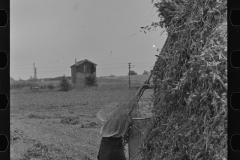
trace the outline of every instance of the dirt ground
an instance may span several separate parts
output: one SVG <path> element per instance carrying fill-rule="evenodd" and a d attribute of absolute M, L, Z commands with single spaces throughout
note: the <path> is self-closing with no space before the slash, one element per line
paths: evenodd
<path fill-rule="evenodd" d="M 101 138 L 100 134 L 100 130 L 102 123 L 96 116 L 96 114 L 101 107 L 111 104 L 125 101 L 134 94 L 137 90 L 129 90 L 128 88 L 118 87 L 91 87 L 93 88 L 75 89 L 68 92 L 50 91 L 17 91 L 11 91 L 11 111 L 10 115 L 11 138 L 11 160 L 76 160 L 74 159 L 90 160 L 96 159 Z M 151 101 L 148 99 L 153 92 L 150 90 L 146 90 L 139 104 L 141 113 L 145 118 L 150 116 Z"/>

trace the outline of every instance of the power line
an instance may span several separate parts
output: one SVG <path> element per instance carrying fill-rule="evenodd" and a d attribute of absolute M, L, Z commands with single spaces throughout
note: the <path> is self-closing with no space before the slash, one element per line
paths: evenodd
<path fill-rule="evenodd" d="M 65 69 L 71 69 L 67 67 L 38 67 L 38 69 L 42 69 L 40 70 L 45 69 L 55 68 L 58 69 L 59 68 L 60 69 L 64 68 Z M 108 67 L 115 68 L 125 68 L 127 67 L 119 66 L 111 66 L 113 67 L 109 66 L 97 66 L 100 67 L 103 69 L 106 69 L 101 67 L 105 67 L 110 68 Z M 9 69 L 12 70 L 32 70 L 32 68 L 19 68 L 17 69 Z"/>
<path fill-rule="evenodd" d="M 124 65 L 128 63 L 116 63 L 114 64 L 106 64 L 98 65 L 98 67 L 113 66 L 113 67 L 121 65 Z M 38 67 L 38 69 L 43 69 L 58 68 L 71 68 L 68 66 L 61 66 L 59 67 Z M 28 66 L 30 67 L 18 68 L 11 68 L 11 70 L 32 70 L 32 67 Z M 138 62 L 137 62 L 133 64 L 138 64 L 142 66 L 149 65 L 148 63 Z"/>
<path fill-rule="evenodd" d="M 110 67 L 112 68 L 100 68 L 103 69 L 117 69 L 124 68 L 128 68 L 126 67 L 118 67 L 114 68 Z"/>
<path fill-rule="evenodd" d="M 56 61 L 52 62 L 38 62 L 40 63 L 34 62 L 37 64 L 50 64 L 55 65 L 57 63 L 61 63 L 59 62 Z M 149 55 L 147 56 L 142 56 L 132 57 L 135 59 L 140 58 L 149 57 Z M 115 58 L 113 59 L 110 60 L 118 60 L 127 59 L 125 58 Z M 26 65 L 26 63 L 23 65 L 16 65 L 19 66 L 27 66 L 29 65 L 27 64 L 32 65 L 32 63 L 27 63 Z M 99 60 L 102 61 L 109 61 L 107 60 Z M 152 56 L 154 56 L 153 54 Z"/>
<path fill-rule="evenodd" d="M 150 57 L 150 55 L 146 56 L 139 56 L 132 58 L 134 59 L 141 58 Z M 113 59 L 110 60 L 118 60 L 127 59 L 125 58 L 117 58 Z M 108 60 L 100 60 L 103 61 L 110 61 Z M 155 56 L 153 55 L 152 55 L 153 57 Z"/>
<path fill-rule="evenodd" d="M 58 72 L 64 72 L 62 71 L 53 71 L 55 70 L 47 71 L 42 70 L 40 69 L 42 68 L 38 67 L 38 73 L 43 73 Z M 104 69 L 108 70 L 111 69 L 118 69 L 129 68 L 127 67 L 109 67 L 107 68 L 100 68 L 101 70 Z M 29 72 L 24 71 L 22 72 L 16 72 L 12 71 L 12 73 L 10 69 L 10 73 L 16 74 L 23 73 L 32 73 L 32 71 L 30 71 L 32 69 L 29 69 L 29 71 Z M 136 66 L 135 64 L 135 68 L 141 68 L 148 67 L 152 67 L 152 65 L 146 65 Z"/>
<path fill-rule="evenodd" d="M 38 73 L 43 73 L 58 72 L 64 72 L 62 71 L 55 71 L 53 70 L 49 71 L 45 71 L 40 68 L 42 67 L 38 67 Z M 135 65 L 135 68 L 152 67 L 154 66 L 152 65 L 148 65 L 142 64 L 140 65 Z M 116 66 L 112 67 L 100 68 L 101 69 L 116 69 L 129 68 L 127 67 L 117 67 Z M 10 73 L 18 74 L 19 73 L 29 73 L 33 72 L 31 71 L 30 70 L 32 70 L 33 69 L 29 69 L 29 70 L 29 71 L 29 72 L 24 71 L 22 72 L 16 72 L 12 71 L 12 70 L 11 68 Z M 50 69 L 48 68 L 46 67 L 46 69 Z M 57 66 L 56 68 L 58 68 Z M 67 69 L 66 67 L 65 69 Z"/>
<path fill-rule="evenodd" d="M 52 73 L 57 72 L 69 72 L 70 67 L 69 69 L 68 67 L 70 66 L 63 66 L 59 67 L 38 67 L 38 73 L 49 73 L 54 72 Z M 104 70 L 102 69 L 106 70 L 110 70 L 114 69 L 116 70 L 118 69 L 129 68 L 125 66 L 119 66 L 119 64 L 128 64 L 126 63 L 116 63 L 114 64 L 106 64 L 104 65 L 109 65 L 111 66 L 98 65 L 99 69 Z M 10 68 L 10 73 L 13 74 L 31 74 L 32 67 L 28 67 L 30 68 L 22 68 L 14 69 Z M 137 63 L 138 62 L 134 63 L 135 67 L 136 68 L 152 67 L 151 68 L 155 65 L 150 65 L 146 63 L 139 62 Z M 51 69 L 49 68 L 63 69 L 63 67 L 65 71 L 61 70 L 62 71 L 58 70 L 57 71 L 51 70 L 45 71 L 45 69 Z M 30 70 L 28 71 L 23 71 L 18 72 L 20 70 Z M 14 72 L 14 70 L 17 71 L 17 72 Z"/>
<path fill-rule="evenodd" d="M 103 64 L 99 63 L 98 66 L 103 65 L 113 65 L 124 64 L 128 64 L 123 62 L 121 63 L 101 63 Z M 22 66 L 28 66 L 30 67 L 29 68 L 33 68 L 29 66 L 31 66 L 33 64 L 29 63 L 29 65 L 27 64 L 22 65 L 18 65 L 17 64 L 18 68 L 22 68 L 22 67 L 19 67 Z M 41 64 L 48 65 L 46 64 L 59 65 L 56 63 L 51 63 L 53 62 L 49 63 L 45 63 L 46 62 L 42 63 L 35 63 L 39 65 L 40 64 Z M 148 57 L 150 56 L 138 56 L 133 59 L 135 59 Z M 118 58 L 114 59 L 111 59 L 111 62 L 113 60 L 118 60 L 127 59 L 125 58 Z M 59 67 L 37 67 L 40 68 L 61 68 Z M 142 64 L 142 62 L 131 62 L 137 64 Z M 66 66 L 68 65 L 65 65 L 60 67 L 70 67 L 70 65 Z M 110 60 L 101 60 L 104 61 L 110 61 Z M 28 67 L 24 67 L 23 68 L 27 69 L 28 69 Z"/>
<path fill-rule="evenodd" d="M 11 74 L 26 74 L 33 73 L 31 71 L 27 72 L 12 72 L 10 71 Z M 58 72 L 65 72 L 63 71 L 38 71 L 38 73 L 45 73 Z M 128 68 L 126 67 L 118 67 L 112 68 L 113 67 L 109 68 L 100 68 L 103 69 L 117 69 Z M 70 71 L 65 71 L 68 72 Z"/>

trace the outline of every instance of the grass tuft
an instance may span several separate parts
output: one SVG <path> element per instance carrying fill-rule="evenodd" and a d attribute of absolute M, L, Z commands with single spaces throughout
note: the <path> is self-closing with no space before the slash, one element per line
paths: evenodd
<path fill-rule="evenodd" d="M 78 117 L 61 117 L 61 119 L 60 123 L 64 124 L 75 125 L 79 124 L 79 122 Z"/>

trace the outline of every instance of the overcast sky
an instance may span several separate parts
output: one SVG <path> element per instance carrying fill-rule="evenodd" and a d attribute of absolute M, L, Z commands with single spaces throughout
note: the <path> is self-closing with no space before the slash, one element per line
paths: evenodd
<path fill-rule="evenodd" d="M 136 66 L 131 69 L 140 74 L 145 70 L 149 71 L 156 61 L 155 55 L 159 54 L 153 46 L 154 45 L 158 48 L 162 47 L 166 39 L 166 34 L 160 35 L 160 30 L 151 32 L 145 34 L 141 32 L 133 36 L 132 35 L 140 31 L 140 27 L 145 26 L 156 20 L 155 11 L 150 0 L 57 0 L 12 0 L 10 5 L 11 9 L 10 20 L 11 26 L 10 30 L 11 46 L 11 64 L 10 75 L 15 79 L 27 79 L 33 75 L 33 62 L 37 69 L 37 78 L 55 77 L 64 75 L 69 76 L 71 72 L 70 67 L 74 63 L 75 58 L 79 61 L 85 59 L 92 61 L 97 64 L 97 76 L 108 76 L 112 74 L 118 76 L 127 75 L 129 62 Z"/>

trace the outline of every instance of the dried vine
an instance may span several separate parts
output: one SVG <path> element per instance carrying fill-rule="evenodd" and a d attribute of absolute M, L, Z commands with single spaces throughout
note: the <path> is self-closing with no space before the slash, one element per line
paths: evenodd
<path fill-rule="evenodd" d="M 144 159 L 148 160 L 153 159 L 168 159 L 172 160 L 179 159 L 188 159 L 199 160 L 203 159 L 220 160 L 226 159 L 227 155 L 227 60 L 227 0 L 200 0 L 198 1 L 186 0 L 181 2 L 181 9 L 175 11 L 166 29 L 168 34 L 168 38 L 165 45 L 160 53 L 153 70 L 154 76 L 153 80 L 155 91 L 153 101 L 154 102 L 153 117 L 146 137 L 141 147 L 141 153 Z"/>

